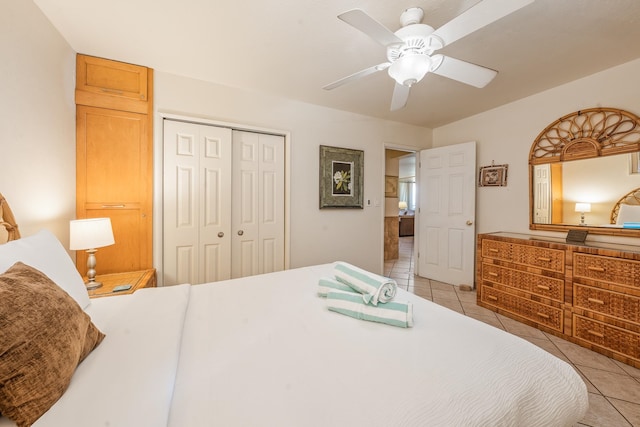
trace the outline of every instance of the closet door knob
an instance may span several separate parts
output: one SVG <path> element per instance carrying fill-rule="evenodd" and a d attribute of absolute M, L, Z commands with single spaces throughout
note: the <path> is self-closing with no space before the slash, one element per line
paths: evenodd
<path fill-rule="evenodd" d="M 243 230 L 240 230 L 236 233 L 240 236 L 242 236 L 244 234 Z"/>
<path fill-rule="evenodd" d="M 225 237 L 224 236 L 224 232 L 220 232 L 217 234 L 219 238 Z"/>

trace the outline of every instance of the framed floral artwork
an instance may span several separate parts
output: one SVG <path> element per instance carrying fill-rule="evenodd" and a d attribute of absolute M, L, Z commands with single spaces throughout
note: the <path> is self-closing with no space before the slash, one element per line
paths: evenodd
<path fill-rule="evenodd" d="M 320 183 L 319 187 L 320 197 L 320 209 L 327 208 L 363 208 L 363 163 L 364 151 L 356 150 L 320 145 Z"/>

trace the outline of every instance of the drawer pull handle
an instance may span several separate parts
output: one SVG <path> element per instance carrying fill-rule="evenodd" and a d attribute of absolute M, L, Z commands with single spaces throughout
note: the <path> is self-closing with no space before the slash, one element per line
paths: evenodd
<path fill-rule="evenodd" d="M 494 301 L 498 301 L 498 298 L 495 296 L 491 295 L 487 295 L 487 298 Z"/>
<path fill-rule="evenodd" d="M 498 273 L 492 272 L 488 272 L 488 275 L 494 277 L 498 277 Z"/>
<path fill-rule="evenodd" d="M 587 330 L 587 332 L 591 335 L 596 336 L 600 338 L 602 338 L 605 336 L 601 333 L 593 330 Z"/>
<path fill-rule="evenodd" d="M 123 91 L 114 89 L 106 88 L 100 88 L 102 92 L 109 93 L 119 95 L 123 95 L 124 93 Z"/>
<path fill-rule="evenodd" d="M 497 253 L 500 251 L 497 249 L 493 248 L 489 248 L 488 251 L 493 253 Z"/>
<path fill-rule="evenodd" d="M 550 262 L 551 260 L 551 258 L 545 257 L 538 257 L 537 260 L 546 262 Z"/>
<path fill-rule="evenodd" d="M 535 313 L 540 317 L 541 317 L 545 319 L 549 319 L 551 317 L 548 315 L 543 313 L 537 312 L 539 313 Z"/>
<path fill-rule="evenodd" d="M 125 208 L 125 205 L 123 204 L 116 204 L 112 205 L 102 205 L 102 208 Z"/>
<path fill-rule="evenodd" d="M 540 285 L 535 286 L 539 289 L 546 290 L 546 291 L 550 290 L 550 286 Z"/>
<path fill-rule="evenodd" d="M 603 305 L 605 304 L 603 300 L 601 300 L 593 298 L 588 298 L 588 301 L 594 303 L 598 304 Z"/>
<path fill-rule="evenodd" d="M 586 268 L 591 271 L 598 272 L 604 272 L 605 270 L 605 269 L 601 267 L 597 267 L 589 266 Z"/>

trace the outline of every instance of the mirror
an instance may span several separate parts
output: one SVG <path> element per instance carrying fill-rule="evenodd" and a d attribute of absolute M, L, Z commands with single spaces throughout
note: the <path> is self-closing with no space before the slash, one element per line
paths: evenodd
<path fill-rule="evenodd" d="M 621 197 L 640 186 L 640 174 L 631 172 L 632 157 L 637 157 L 638 153 L 578 160 L 552 164 L 533 165 L 533 224 L 556 224 L 581 225 L 581 216 L 584 216 L 584 224 L 597 227 L 616 227 L 610 223 L 612 210 Z M 577 203 L 588 204 L 576 207 Z"/>
<path fill-rule="evenodd" d="M 640 154 L 640 118 L 622 110 L 598 108 L 576 112 L 561 118 L 547 127 L 538 137 L 532 146 L 529 159 L 530 169 L 530 229 L 557 231 L 565 231 L 576 228 L 588 230 L 593 234 L 622 235 L 640 237 L 640 229 L 628 228 L 630 224 L 623 226 L 618 213 L 620 199 L 629 193 L 640 188 L 639 160 Z M 631 219 L 625 214 L 625 221 L 640 222 L 640 217 Z M 636 200 L 632 198 L 624 203 L 636 204 Z M 617 206 L 614 213 L 612 225 L 612 210 Z"/>

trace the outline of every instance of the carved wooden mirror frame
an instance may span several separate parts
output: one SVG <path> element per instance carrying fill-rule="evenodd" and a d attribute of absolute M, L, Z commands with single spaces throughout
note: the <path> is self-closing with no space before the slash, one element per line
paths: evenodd
<path fill-rule="evenodd" d="M 614 235 L 640 237 L 640 229 L 630 229 L 572 225 L 568 224 L 535 224 L 533 216 L 534 208 L 534 197 L 533 180 L 534 166 L 541 164 L 550 164 L 572 160 L 593 158 L 640 151 L 640 118 L 627 111 L 611 108 L 594 108 L 575 112 L 564 116 L 547 126 L 538 136 L 532 145 L 529 156 L 529 189 L 530 197 L 529 214 L 530 230 L 565 231 L 573 229 L 587 230 L 593 234 Z"/>

